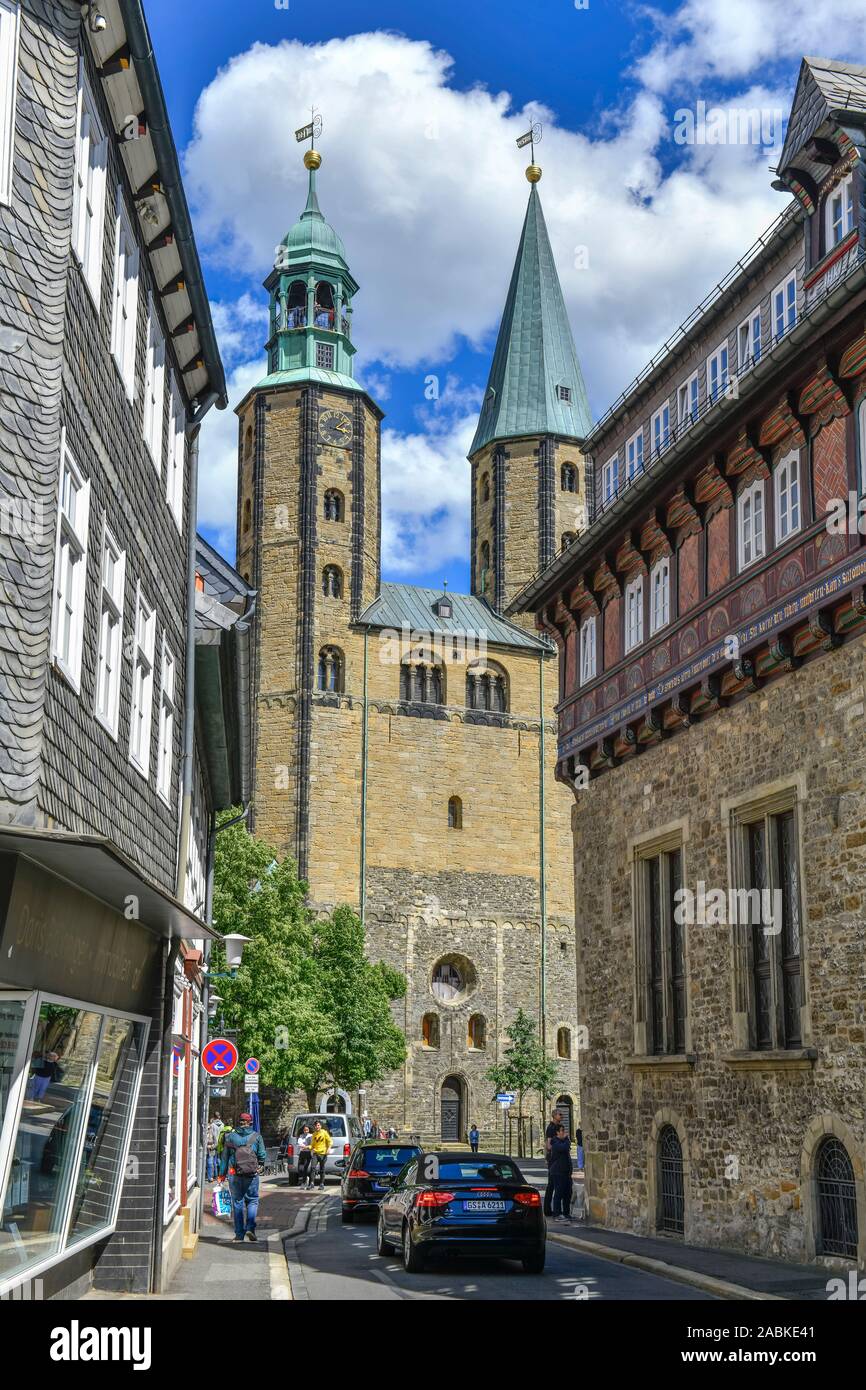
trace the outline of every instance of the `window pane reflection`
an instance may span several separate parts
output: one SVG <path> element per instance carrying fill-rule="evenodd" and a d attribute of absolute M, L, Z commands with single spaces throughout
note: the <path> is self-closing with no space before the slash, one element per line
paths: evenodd
<path fill-rule="evenodd" d="M 96 1077 L 82 1153 L 77 1170 L 69 1237 L 70 1243 L 110 1223 L 115 1194 L 122 1179 L 121 1163 L 129 1113 L 132 1102 L 143 1036 L 143 1026 L 120 1018 L 107 1017 L 97 1060 Z"/>

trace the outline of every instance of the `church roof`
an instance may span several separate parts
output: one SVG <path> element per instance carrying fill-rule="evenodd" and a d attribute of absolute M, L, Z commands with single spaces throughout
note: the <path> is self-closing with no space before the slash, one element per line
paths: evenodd
<path fill-rule="evenodd" d="M 282 240 L 281 245 L 285 250 L 281 257 L 281 267 L 286 270 L 306 268 L 313 264 L 333 269 L 348 275 L 345 247 L 341 237 L 322 214 L 318 201 L 316 185 L 316 169 L 310 169 L 307 203 L 299 218 Z"/>
<path fill-rule="evenodd" d="M 532 186 L 478 426 L 470 451 L 470 457 L 490 441 L 551 433 L 581 439 L 590 431 L 590 416 L 588 400 L 536 185 Z M 560 398 L 559 387 L 569 388 L 570 400 Z"/>
<path fill-rule="evenodd" d="M 396 583 L 383 583 L 378 596 L 358 618 L 358 625 L 374 629 L 393 628 L 400 631 L 405 624 L 413 632 L 446 636 L 482 636 L 488 645 L 551 652 L 550 644 L 540 635 L 536 635 L 497 615 L 484 598 L 447 592 L 452 604 L 452 617 L 439 617 L 435 605 L 444 597 L 441 590 Z"/>

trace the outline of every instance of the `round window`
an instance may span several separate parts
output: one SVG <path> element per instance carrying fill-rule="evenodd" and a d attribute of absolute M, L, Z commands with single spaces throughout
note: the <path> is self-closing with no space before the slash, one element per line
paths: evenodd
<path fill-rule="evenodd" d="M 475 969 L 468 960 L 460 956 L 448 956 L 440 959 L 434 966 L 431 979 L 431 990 L 434 996 L 440 1003 L 447 1004 L 458 1003 L 474 990 L 476 983 Z"/>

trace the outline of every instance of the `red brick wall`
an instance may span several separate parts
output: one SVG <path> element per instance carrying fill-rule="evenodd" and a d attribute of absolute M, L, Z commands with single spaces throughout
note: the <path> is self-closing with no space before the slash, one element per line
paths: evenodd
<path fill-rule="evenodd" d="M 616 597 L 607 604 L 604 610 L 604 669 L 608 669 L 617 663 L 621 656 L 620 626 L 622 601 L 620 597 Z"/>
<path fill-rule="evenodd" d="M 678 576 L 679 610 L 680 616 L 697 604 L 699 596 L 699 576 L 698 561 L 699 537 L 697 533 L 687 537 L 679 548 L 678 555 Z"/>
<path fill-rule="evenodd" d="M 730 553 L 730 520 L 731 512 L 729 508 L 723 508 L 710 519 L 707 530 L 708 559 L 707 568 L 709 593 L 715 592 L 728 582 L 731 576 Z"/>
<path fill-rule="evenodd" d="M 845 444 L 846 420 L 836 417 L 820 429 L 813 442 L 814 491 L 817 518 L 826 514 L 829 501 L 834 498 L 848 499 L 848 479 Z M 803 469 L 801 463 L 801 479 Z"/>

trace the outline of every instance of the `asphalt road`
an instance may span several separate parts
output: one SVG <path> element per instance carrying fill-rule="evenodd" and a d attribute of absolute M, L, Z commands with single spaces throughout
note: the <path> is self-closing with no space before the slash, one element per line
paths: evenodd
<path fill-rule="evenodd" d="M 509 1261 L 436 1261 L 423 1274 L 407 1274 L 398 1255 L 380 1257 L 376 1250 L 376 1226 L 372 1218 L 359 1218 L 349 1226 L 341 1224 L 338 1191 L 331 1185 L 316 1203 L 306 1234 L 288 1244 L 289 1272 L 295 1299 L 343 1301 L 360 1300 L 538 1300 L 542 1301 L 635 1300 L 709 1300 L 709 1296 L 681 1284 L 570 1249 L 548 1240 L 546 1269 L 542 1275 L 525 1275 L 518 1263 Z"/>

